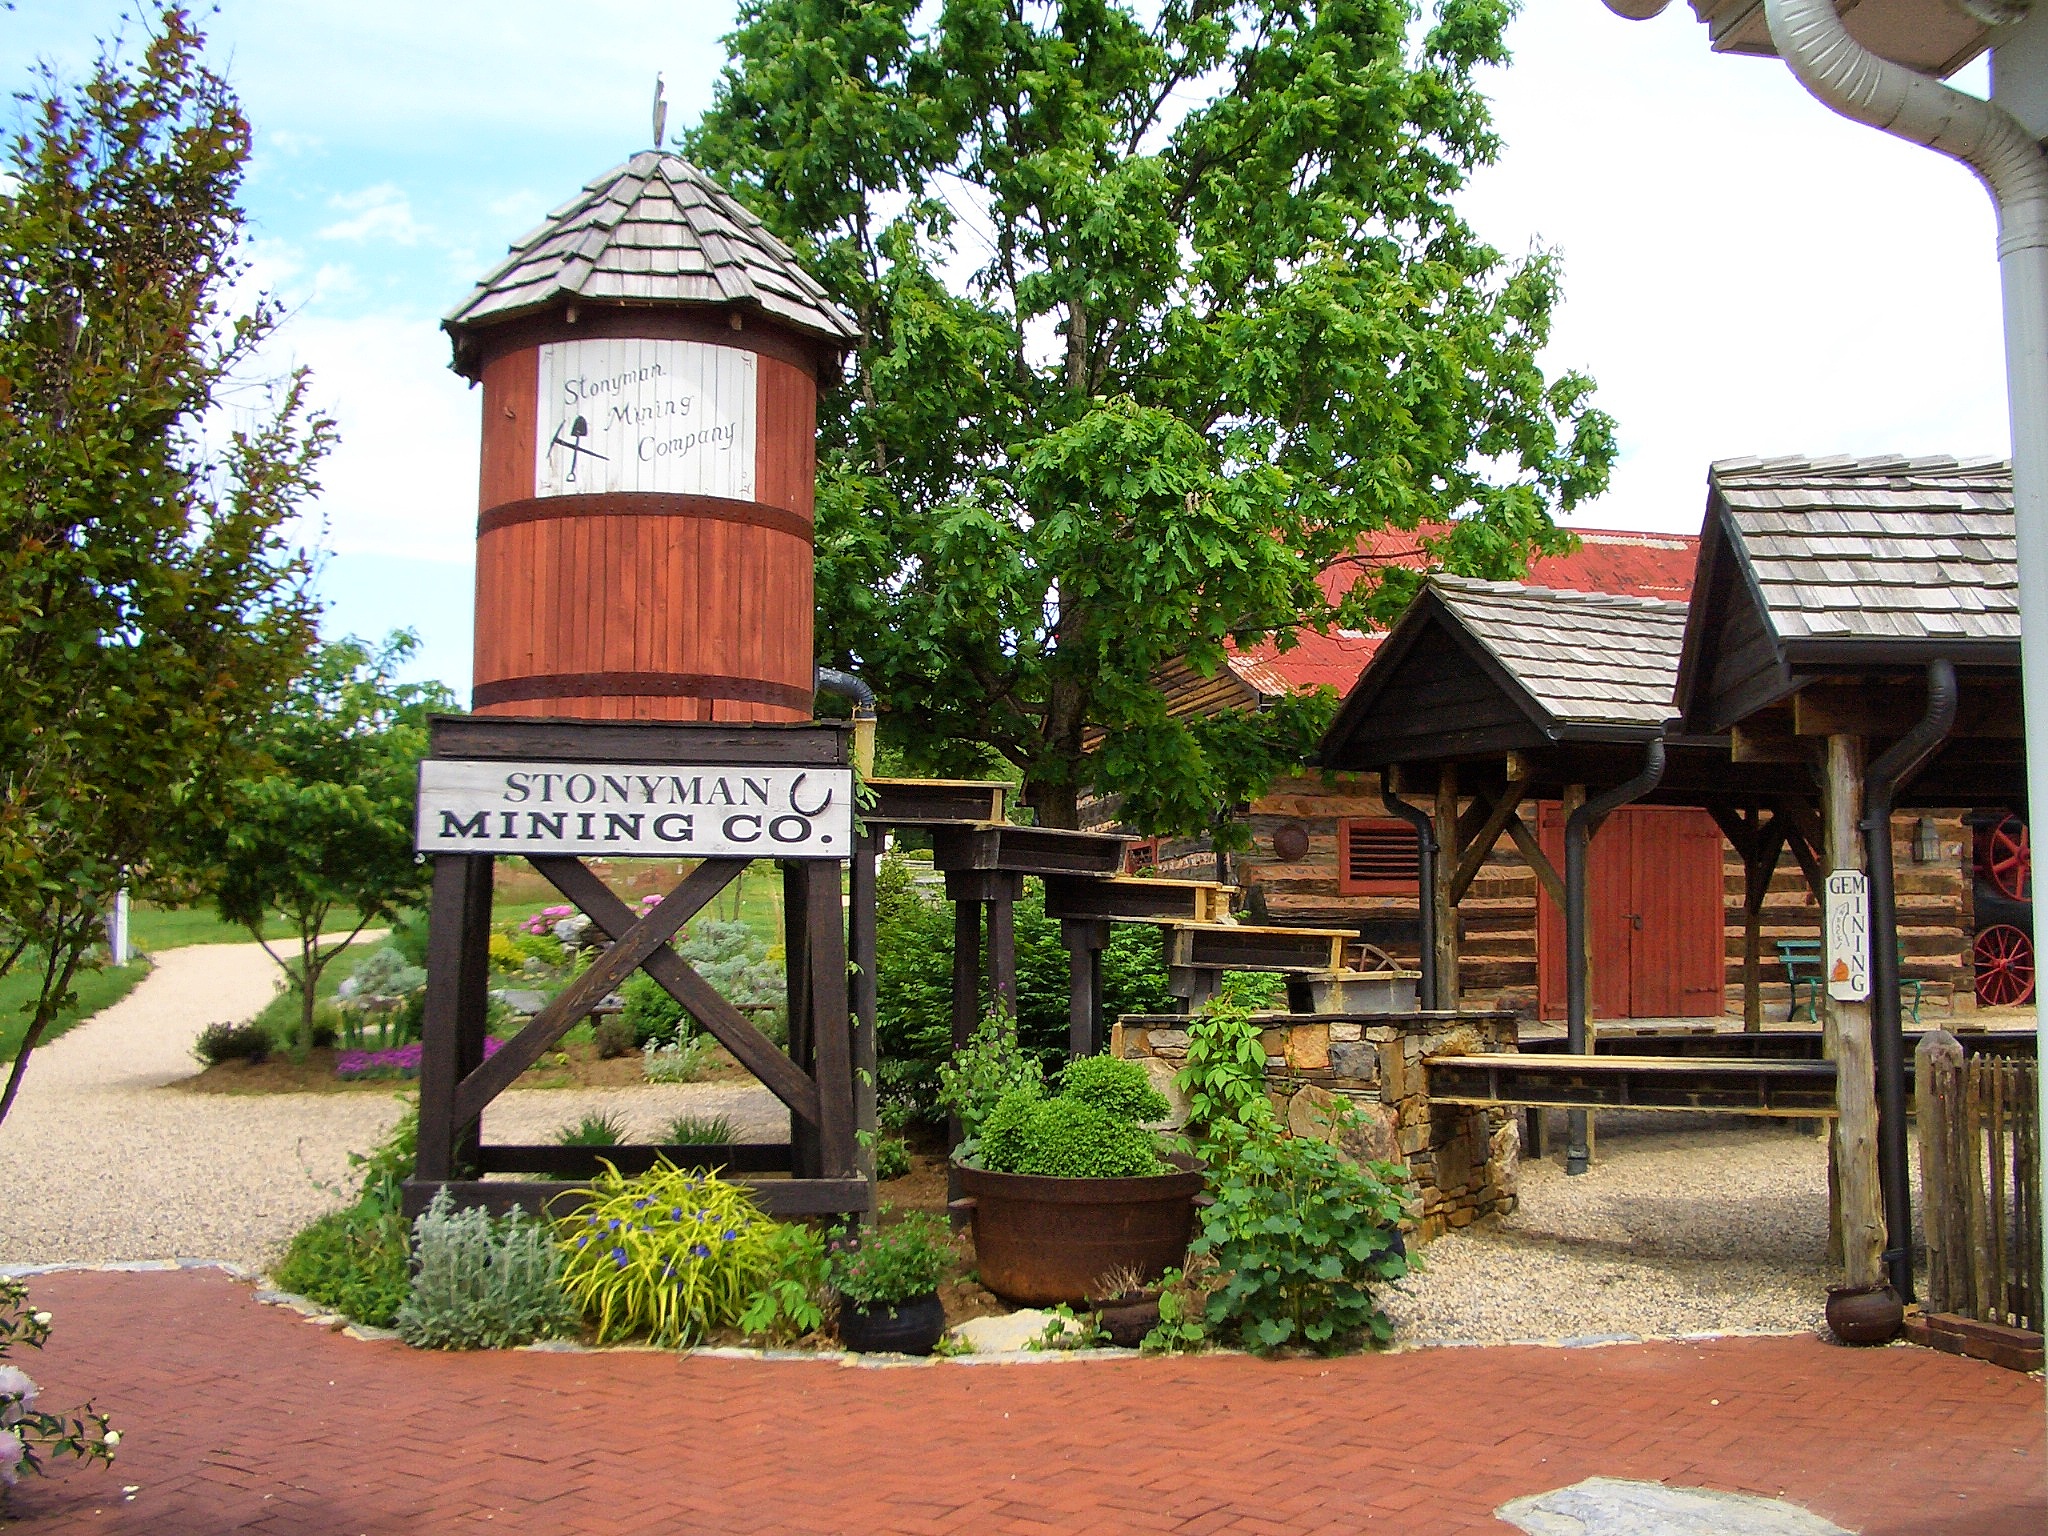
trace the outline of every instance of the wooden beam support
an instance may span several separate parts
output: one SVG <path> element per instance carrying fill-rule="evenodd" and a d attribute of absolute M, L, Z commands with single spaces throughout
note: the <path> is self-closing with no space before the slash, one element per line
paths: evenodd
<path fill-rule="evenodd" d="M 1565 908 L 1565 893 L 1561 876 L 1544 851 L 1536 834 L 1517 812 L 1504 823 L 1509 836 L 1536 877 L 1543 891 L 1555 904 L 1561 914 Z"/>
<path fill-rule="evenodd" d="M 1903 735 L 1922 719 L 1927 707 L 1923 686 L 1822 683 L 1810 683 L 1792 698 L 1793 734 L 1802 737 L 1847 736 L 1893 738 Z M 1975 681 L 1966 684 L 1959 699 L 1953 736 L 2013 740 L 2021 739 L 2023 714 L 2019 687 L 2001 682 Z"/>
<path fill-rule="evenodd" d="M 1492 851 L 1508 821 L 1515 816 L 1528 791 L 1528 783 L 1526 779 L 1509 782 L 1498 799 L 1488 802 L 1484 791 L 1475 789 L 1475 809 L 1485 804 L 1489 811 L 1458 858 L 1451 880 L 1451 900 L 1455 903 L 1461 901 Z"/>
<path fill-rule="evenodd" d="M 1809 764 L 1815 759 L 1812 744 L 1801 741 L 1790 732 L 1774 730 L 1769 722 L 1754 722 L 1733 726 L 1729 734 L 1731 762 L 1745 764 Z"/>
<path fill-rule="evenodd" d="M 612 945 L 493 1056 L 465 1076 L 455 1095 L 457 1122 L 476 1116 L 566 1033 L 668 941 L 745 867 L 746 859 L 705 860 L 645 916 L 632 924 Z"/>
<path fill-rule="evenodd" d="M 816 1084 L 672 949 L 663 947 L 649 956 L 642 967 L 750 1072 L 801 1120 L 815 1124 L 819 1114 Z M 531 860 L 535 868 L 602 931 L 614 939 L 633 925 L 632 911 L 577 859 L 548 857 Z"/>

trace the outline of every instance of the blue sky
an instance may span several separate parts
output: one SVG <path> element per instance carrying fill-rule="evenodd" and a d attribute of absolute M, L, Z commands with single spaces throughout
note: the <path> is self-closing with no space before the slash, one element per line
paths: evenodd
<path fill-rule="evenodd" d="M 1622 22 L 1596 0 L 1533 0 L 1511 34 L 1518 61 L 1486 81 L 1508 151 L 1470 190 L 1465 207 L 1482 232 L 1510 253 L 1539 243 L 1562 251 L 1568 296 L 1551 353 L 1555 366 L 1588 369 L 1620 425 L 1623 457 L 1610 493 L 1574 520 L 1587 525 L 1697 531 L 1707 463 L 1720 456 L 1797 452 L 2005 452 L 2006 438 L 1992 218 L 1987 198 L 1961 167 L 1830 116 L 1774 61 L 1715 57 L 1683 3 L 1651 23 Z M 672 130 L 693 120 L 708 100 L 735 7 L 727 0 L 653 6 L 585 0 L 567 7 L 524 0 L 224 0 L 199 15 L 256 128 L 247 194 L 255 278 L 292 307 L 268 363 L 308 365 L 343 434 L 308 539 L 324 548 L 328 630 L 373 635 L 408 625 L 424 637 L 418 670 L 467 691 L 478 398 L 450 371 L 438 320 L 515 239 L 579 186 L 647 144 L 653 73 L 666 73 Z M 0 16 L 0 65 L 12 90 L 40 57 L 75 77 L 135 8 L 105 0 L 19 0 Z"/>

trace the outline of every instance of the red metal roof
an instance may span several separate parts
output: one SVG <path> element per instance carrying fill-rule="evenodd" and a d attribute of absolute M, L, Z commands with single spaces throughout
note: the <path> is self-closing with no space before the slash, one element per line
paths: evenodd
<path fill-rule="evenodd" d="M 1540 557 L 1531 563 L 1526 583 L 1551 589 L 1689 601 L 1699 538 L 1695 536 L 1618 530 L 1574 529 L 1581 545 L 1572 554 Z M 1232 653 L 1227 660 L 1232 672 L 1253 689 L 1267 696 L 1331 685 L 1341 694 L 1348 691 L 1383 636 L 1346 630 L 1328 634 L 1300 631 L 1296 647 L 1282 654 L 1270 641 Z M 1355 555 L 1330 566 L 1320 580 L 1333 601 L 1355 581 L 1363 566 L 1425 564 L 1418 533 L 1386 530 L 1362 539 Z"/>

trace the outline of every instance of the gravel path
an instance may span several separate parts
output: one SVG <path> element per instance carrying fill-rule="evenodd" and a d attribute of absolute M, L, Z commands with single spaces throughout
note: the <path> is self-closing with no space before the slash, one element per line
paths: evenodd
<path fill-rule="evenodd" d="M 1802 1329 L 1818 1326 L 1828 1284 L 1826 1144 L 1798 1123 L 1701 1116 L 1637 1114 L 1599 1117 L 1595 1163 L 1586 1174 L 1568 1179 L 1558 1157 L 1521 1165 L 1519 1210 L 1493 1230 L 1453 1233 L 1424 1249 L 1426 1270 L 1402 1283 L 1386 1302 L 1402 1343 L 1531 1340 L 1611 1335 L 1670 1336 L 1701 1332 Z"/>
<path fill-rule="evenodd" d="M 268 1002 L 278 985 L 276 967 L 257 944 L 193 946 L 160 953 L 151 974 L 122 1000 L 34 1054 L 14 1109 L 0 1126 L 0 1264 L 101 1262 L 180 1257 L 223 1259 L 259 1270 L 274 1260 L 294 1230 L 342 1201 L 350 1186 L 347 1153 L 375 1146 L 400 1111 L 398 1098 L 365 1093 L 238 1096 L 165 1091 L 164 1086 L 198 1071 L 191 1044 L 209 1021 L 249 1018 Z M 632 1137 L 647 1137 L 677 1112 L 725 1113 L 743 1139 L 785 1138 L 788 1114 L 766 1090 L 753 1085 L 701 1084 L 606 1090 L 526 1090 L 506 1095 L 486 1111 L 484 1135 L 495 1141 L 549 1140 L 557 1128 L 593 1111 L 613 1111 L 627 1120 Z"/>

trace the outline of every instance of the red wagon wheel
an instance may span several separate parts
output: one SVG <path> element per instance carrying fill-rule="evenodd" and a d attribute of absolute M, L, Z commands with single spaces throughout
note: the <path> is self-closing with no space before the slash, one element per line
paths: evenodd
<path fill-rule="evenodd" d="M 1989 1006 L 2009 1006 L 2026 1003 L 2033 998 L 2035 982 L 2033 946 L 2030 939 L 2020 928 L 1998 923 L 1980 930 L 1975 937 L 1974 952 L 1977 997 L 1980 1003 Z"/>
<path fill-rule="evenodd" d="M 2005 896 L 2018 901 L 2031 901 L 2031 861 L 2028 828 L 2017 816 L 2009 815 L 1985 833 L 1980 844 L 1978 861 L 1980 874 Z"/>

